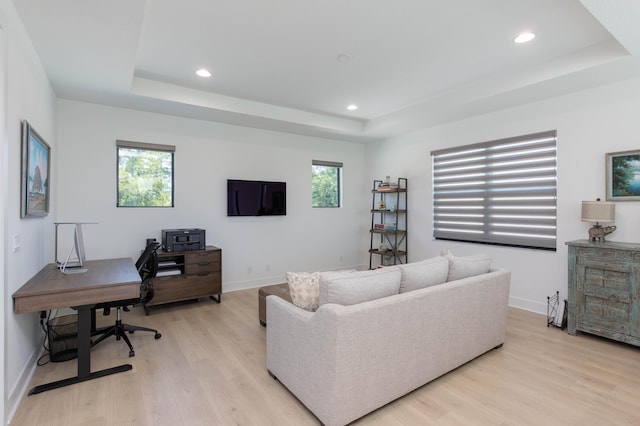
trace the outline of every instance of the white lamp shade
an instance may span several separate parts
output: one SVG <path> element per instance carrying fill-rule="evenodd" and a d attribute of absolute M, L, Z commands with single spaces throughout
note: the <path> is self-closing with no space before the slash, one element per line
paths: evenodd
<path fill-rule="evenodd" d="M 611 202 L 591 201 L 582 201 L 582 210 L 581 219 L 582 221 L 603 223 L 608 222 L 613 222 L 615 219 L 615 204 Z"/>

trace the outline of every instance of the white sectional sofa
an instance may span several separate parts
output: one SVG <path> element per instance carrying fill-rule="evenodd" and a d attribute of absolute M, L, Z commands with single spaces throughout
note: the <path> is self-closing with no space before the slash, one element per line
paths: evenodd
<path fill-rule="evenodd" d="M 336 274 L 323 274 L 320 280 L 319 308 L 312 313 L 276 296 L 267 296 L 267 370 L 277 379 L 327 426 L 347 424 L 396 399 L 492 349 L 500 347 L 504 343 L 511 272 L 503 269 L 492 269 L 478 274 L 476 258 L 439 257 L 419 262 L 378 270 Z M 455 263 L 457 259 L 471 259 L 471 263 Z"/>

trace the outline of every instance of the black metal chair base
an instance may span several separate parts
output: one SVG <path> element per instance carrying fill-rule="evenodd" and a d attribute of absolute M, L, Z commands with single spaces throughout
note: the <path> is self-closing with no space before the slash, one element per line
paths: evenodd
<path fill-rule="evenodd" d="M 131 342 L 126 334 L 127 332 L 132 333 L 136 331 L 144 331 L 153 332 L 156 340 L 161 338 L 161 334 L 157 330 L 145 327 L 126 324 L 124 324 L 119 320 L 117 320 L 115 325 L 99 331 L 96 333 L 101 334 L 99 338 L 92 342 L 92 346 L 94 346 L 111 336 L 115 336 L 117 341 L 123 339 L 129 348 L 129 358 L 136 355 Z"/>

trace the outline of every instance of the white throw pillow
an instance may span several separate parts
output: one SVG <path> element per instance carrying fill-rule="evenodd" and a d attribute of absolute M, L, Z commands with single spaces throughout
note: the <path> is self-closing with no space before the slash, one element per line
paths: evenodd
<path fill-rule="evenodd" d="M 491 258 L 489 256 L 480 254 L 482 255 L 469 256 L 465 257 L 445 256 L 449 261 L 449 268 L 447 281 L 452 281 L 461 279 L 489 272 L 491 262 Z"/>
<path fill-rule="evenodd" d="M 287 272 L 287 278 L 291 299 L 294 305 L 309 311 L 316 311 L 319 305 L 319 292 L 320 272 L 314 272 L 310 273 L 304 272 Z"/>
<path fill-rule="evenodd" d="M 351 305 L 392 295 L 399 292 L 401 273 L 397 267 L 389 267 L 380 269 L 345 273 L 326 273 L 321 275 L 320 282 L 320 288 L 319 305 L 330 303 L 345 305 Z"/>
<path fill-rule="evenodd" d="M 401 280 L 399 292 L 401 293 L 419 289 L 439 284 L 446 283 L 449 270 L 449 260 L 441 256 L 436 257 L 417 262 L 403 264 L 398 266 L 401 272 Z"/>

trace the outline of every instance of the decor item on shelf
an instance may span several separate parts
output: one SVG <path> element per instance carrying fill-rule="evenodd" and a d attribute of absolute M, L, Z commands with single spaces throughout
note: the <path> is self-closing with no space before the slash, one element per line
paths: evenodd
<path fill-rule="evenodd" d="M 385 203 L 383 199 L 380 199 L 379 206 L 379 210 L 385 210 L 386 208 L 386 207 Z"/>
<path fill-rule="evenodd" d="M 380 191 L 393 191 L 398 189 L 398 184 L 390 181 L 390 176 L 386 176 L 385 181 L 375 181 L 379 183 L 377 189 Z"/>
<path fill-rule="evenodd" d="M 380 243 L 379 247 L 379 251 L 381 252 L 385 252 L 387 251 L 387 247 L 385 243 Z"/>
<path fill-rule="evenodd" d="M 583 201 L 581 219 L 583 221 L 596 223 L 595 225 L 588 230 L 589 241 L 605 241 L 605 236 L 615 231 L 618 227 L 614 226 L 608 226 L 602 227 L 599 223 L 609 223 L 615 221 L 615 204 L 611 202 L 602 202 L 599 198 L 595 201 Z"/>

